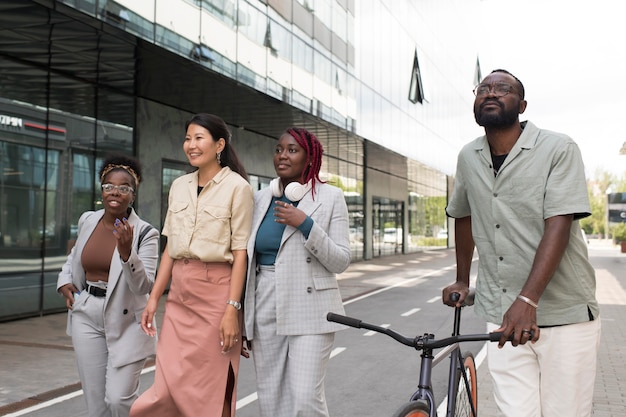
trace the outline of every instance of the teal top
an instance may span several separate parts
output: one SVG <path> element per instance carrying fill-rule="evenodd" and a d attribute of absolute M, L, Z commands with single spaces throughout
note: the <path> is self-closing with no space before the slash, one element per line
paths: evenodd
<path fill-rule="evenodd" d="M 274 209 L 277 200 L 292 204 L 297 207 L 298 202 L 292 202 L 284 196 L 279 198 L 274 197 L 259 227 L 255 242 L 255 247 L 257 262 L 261 265 L 273 265 L 280 247 L 282 236 L 286 226 L 285 224 L 277 223 L 274 216 Z M 306 220 L 296 228 L 302 233 L 307 240 L 314 222 L 308 215 Z"/>

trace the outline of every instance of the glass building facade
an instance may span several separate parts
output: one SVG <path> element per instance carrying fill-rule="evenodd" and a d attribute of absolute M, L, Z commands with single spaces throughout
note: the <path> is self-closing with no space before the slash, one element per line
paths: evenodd
<path fill-rule="evenodd" d="M 112 151 L 137 156 L 143 164 L 144 176 L 134 207 L 144 219 L 160 228 L 167 208 L 167 194 L 172 180 L 191 169 L 182 150 L 184 122 L 195 112 L 219 114 L 231 127 L 233 143 L 247 169 L 254 189 L 264 188 L 275 175 L 271 159 L 276 140 L 287 127 L 296 125 L 313 131 L 324 145 L 323 179 L 343 189 L 349 209 L 353 261 L 448 246 L 448 223 L 444 212 L 458 149 L 472 136 L 471 91 L 477 68 L 477 56 L 471 40 L 471 22 L 477 1 L 277 0 L 2 0 L 0 8 L 0 321 L 65 310 L 63 299 L 55 291 L 57 275 L 76 236 L 77 221 L 82 212 L 101 207 L 97 174 L 102 160 Z"/>

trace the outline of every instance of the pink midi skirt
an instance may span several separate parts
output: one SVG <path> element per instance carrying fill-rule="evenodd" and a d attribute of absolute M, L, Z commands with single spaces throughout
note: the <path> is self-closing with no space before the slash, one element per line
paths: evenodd
<path fill-rule="evenodd" d="M 224 403 L 229 367 L 233 367 L 236 387 L 242 340 L 224 355 L 221 351 L 219 327 L 226 308 L 230 287 L 231 265 L 227 263 L 206 263 L 198 260 L 183 259 L 174 261 L 171 284 L 157 346 L 155 379 L 153 385 L 136 400 L 131 409 L 130 417 L 172 417 L 176 416 L 195 417 L 221 417 Z M 235 415 L 236 389 L 232 396 L 231 415 Z"/>

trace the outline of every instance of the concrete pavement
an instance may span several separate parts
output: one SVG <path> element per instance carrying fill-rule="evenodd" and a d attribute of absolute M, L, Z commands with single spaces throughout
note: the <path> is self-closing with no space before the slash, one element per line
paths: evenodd
<path fill-rule="evenodd" d="M 16 416 L 23 410 L 80 389 L 71 341 L 65 333 L 66 314 L 62 313 L 4 323 L 0 323 L 0 416 Z M 606 241 L 592 241 L 589 246 L 591 258 L 597 273 L 598 289 L 597 293 L 600 304 L 603 329 L 594 397 L 594 417 L 626 416 L 626 322 L 622 319 L 626 314 L 626 254 L 619 253 L 619 248 Z M 406 255 L 400 255 L 353 263 L 340 277 L 340 286 L 344 300 L 380 288 L 381 284 L 377 279 L 382 271 L 393 270 L 394 275 L 410 275 L 418 263 L 422 267 L 429 264 L 435 266 L 454 263 L 454 250 L 438 250 Z M 484 361 L 478 369 L 479 393 L 479 415 L 483 417 L 495 417 L 496 412 L 491 393 L 491 382 Z M 160 315 L 163 309 L 161 304 Z"/>

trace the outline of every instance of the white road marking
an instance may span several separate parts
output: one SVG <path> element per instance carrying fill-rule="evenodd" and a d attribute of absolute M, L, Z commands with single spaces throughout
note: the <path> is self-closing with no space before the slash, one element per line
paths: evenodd
<path fill-rule="evenodd" d="M 422 309 L 418 308 L 414 308 L 406 312 L 401 314 L 402 317 L 407 317 L 412 315 L 420 311 Z"/>

